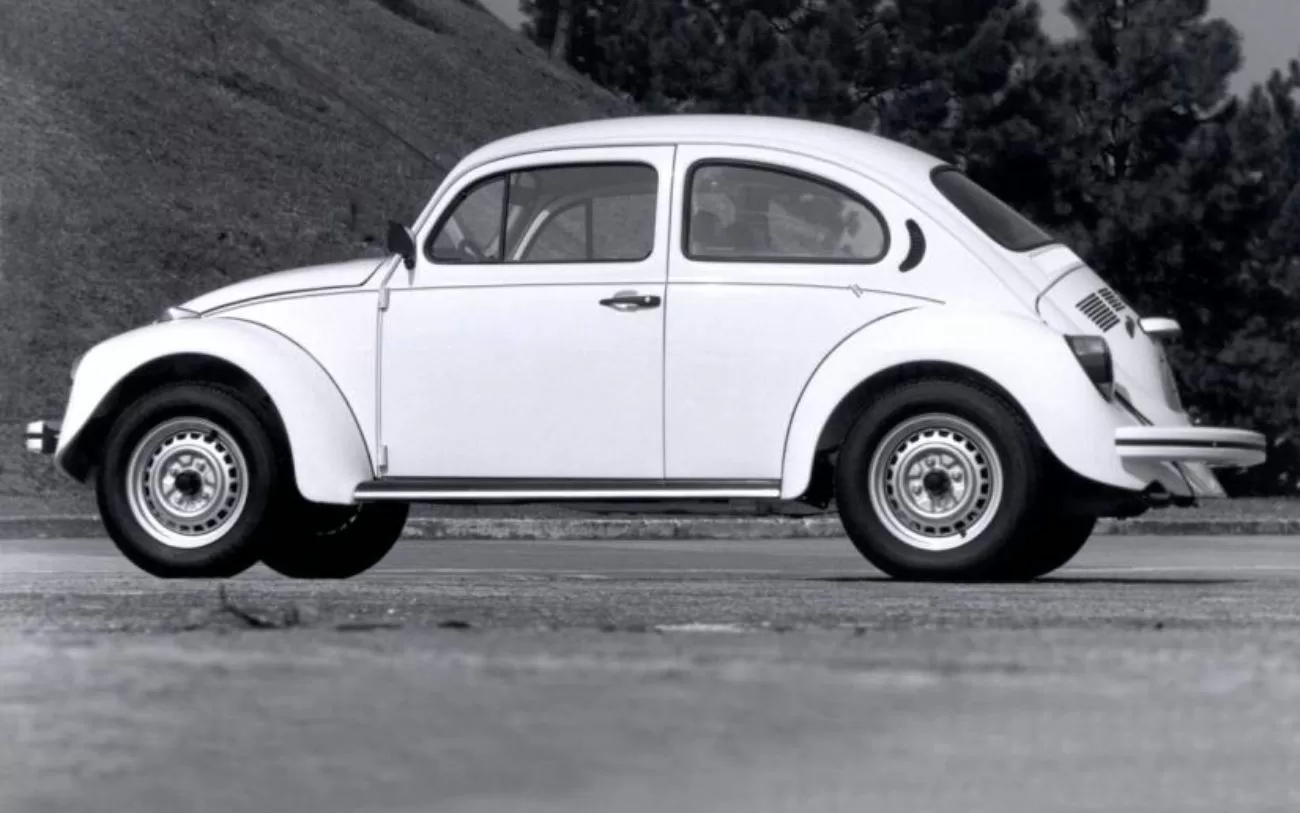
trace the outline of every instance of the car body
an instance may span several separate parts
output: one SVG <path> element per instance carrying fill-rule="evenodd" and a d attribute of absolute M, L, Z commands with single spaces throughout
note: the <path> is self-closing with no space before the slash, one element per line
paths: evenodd
<path fill-rule="evenodd" d="M 311 267 L 248 279 L 172 308 L 162 320 L 97 344 L 77 362 L 65 415 L 31 425 L 28 444 L 78 480 L 127 495 L 119 506 L 100 493 L 112 535 L 143 566 L 162 575 L 214 574 L 202 544 L 187 542 L 182 498 L 151 534 L 149 515 L 167 495 L 156 484 L 190 470 L 173 460 L 150 477 L 126 450 L 147 428 L 135 427 L 113 453 L 114 430 L 160 390 L 207 382 L 250 407 L 265 436 L 226 436 L 225 447 L 269 444 L 294 487 L 272 498 L 295 503 L 279 533 L 322 511 L 344 518 L 389 506 L 390 527 L 410 502 L 715 499 L 834 501 L 863 554 L 896 576 L 932 578 L 1006 578 L 1032 575 L 1069 554 L 1036 538 L 1086 536 L 1096 519 L 1222 494 L 1211 468 L 1253 466 L 1265 460 L 1265 439 L 1254 431 L 1193 425 L 1182 406 L 1163 345 L 1180 331 L 1172 320 L 1142 317 L 1075 253 L 934 156 L 856 130 L 786 118 L 682 115 L 609 119 L 554 127 L 504 138 L 467 155 L 441 184 L 413 226 L 390 233 L 391 257 Z M 266 542 L 247 542 L 231 571 L 265 557 Z M 223 452 L 199 445 L 189 457 L 220 469 Z M 206 403 L 204 413 L 220 428 L 225 407 Z M 912 436 L 885 436 L 908 420 Z"/>

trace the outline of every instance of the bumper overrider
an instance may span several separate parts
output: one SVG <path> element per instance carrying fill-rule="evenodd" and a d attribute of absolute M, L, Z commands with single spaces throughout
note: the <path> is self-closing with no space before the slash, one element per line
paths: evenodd
<path fill-rule="evenodd" d="M 1187 426 L 1142 426 L 1116 429 L 1115 443 L 1117 452 L 1123 461 L 1166 464 L 1176 470 L 1191 499 L 1184 504 L 1193 504 L 1200 498 L 1224 498 L 1228 496 L 1214 473 L 1214 468 L 1257 466 L 1267 460 L 1267 440 L 1262 434 L 1248 430 Z"/>
<path fill-rule="evenodd" d="M 26 451 L 33 453 L 47 455 L 53 455 L 57 449 L 61 425 L 59 421 L 49 420 L 41 420 L 27 424 L 25 436 Z"/>

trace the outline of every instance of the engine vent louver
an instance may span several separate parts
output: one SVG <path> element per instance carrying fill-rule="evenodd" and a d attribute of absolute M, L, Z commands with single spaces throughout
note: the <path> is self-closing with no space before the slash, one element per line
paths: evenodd
<path fill-rule="evenodd" d="M 1103 288 L 1098 292 L 1101 297 L 1116 313 L 1124 311 L 1127 307 L 1123 300 L 1115 291 L 1110 288 Z"/>
<path fill-rule="evenodd" d="M 1104 333 L 1109 331 L 1120 323 L 1120 319 L 1116 312 L 1123 305 L 1113 309 L 1106 294 L 1113 298 L 1115 294 L 1109 289 L 1103 289 L 1102 293 L 1091 293 L 1077 304 L 1078 309 Z"/>

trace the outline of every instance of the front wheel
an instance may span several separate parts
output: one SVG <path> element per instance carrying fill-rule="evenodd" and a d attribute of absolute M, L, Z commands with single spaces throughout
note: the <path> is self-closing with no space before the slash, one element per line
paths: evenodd
<path fill-rule="evenodd" d="M 983 581 L 1017 578 L 1015 570 L 1036 523 L 1044 462 L 1031 429 L 1002 398 L 977 385 L 944 380 L 922 380 L 899 385 L 872 404 L 852 427 L 842 447 L 836 469 L 837 502 L 843 523 L 856 549 L 875 566 L 893 577 L 914 580 Z"/>
<path fill-rule="evenodd" d="M 146 395 L 131 405 L 108 433 L 96 479 L 96 493 L 101 516 L 110 538 L 128 559 L 149 574 L 166 578 L 217 578 L 234 576 L 257 563 L 272 523 L 271 516 L 279 495 L 282 469 L 266 417 L 253 402 L 235 389 L 207 384 L 169 385 Z"/>
<path fill-rule="evenodd" d="M 261 559 L 265 565 L 284 576 L 301 579 L 347 579 L 365 572 L 379 563 L 391 550 L 400 538 L 409 514 L 409 505 L 398 503 L 368 503 L 357 506 L 317 504 L 299 500 L 295 510 L 286 513 L 277 539 Z"/>

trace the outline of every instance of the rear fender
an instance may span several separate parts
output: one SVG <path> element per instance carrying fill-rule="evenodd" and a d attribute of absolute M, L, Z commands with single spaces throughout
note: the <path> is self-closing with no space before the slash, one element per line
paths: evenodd
<path fill-rule="evenodd" d="M 114 418 L 109 412 L 126 407 L 117 396 L 131 377 L 153 363 L 173 357 L 205 357 L 236 367 L 259 385 L 270 398 L 284 426 L 299 490 L 306 499 L 321 503 L 350 504 L 356 485 L 374 477 L 374 467 L 358 422 L 347 401 L 326 370 L 300 346 L 273 330 L 234 318 L 184 319 L 129 331 L 93 347 L 78 364 L 55 455 L 56 464 L 75 477 L 85 479 L 82 467 L 71 464 L 83 444 L 83 434 L 94 418 Z"/>
<path fill-rule="evenodd" d="M 1035 320 L 1003 312 L 981 311 L 951 306 L 937 306 L 904 311 L 869 324 L 845 340 L 824 359 L 808 381 L 792 415 L 786 442 L 782 475 L 782 499 L 797 499 L 808 490 L 820 439 L 837 408 L 866 383 L 890 381 L 892 372 L 906 376 L 909 369 L 944 368 L 993 383 L 1019 406 L 1047 448 L 1070 470 L 1095 482 L 1140 491 L 1147 483 L 1125 470 L 1114 446 L 1115 428 L 1134 423 L 1119 407 L 1106 402 L 1085 374 L 1060 333 Z"/>

